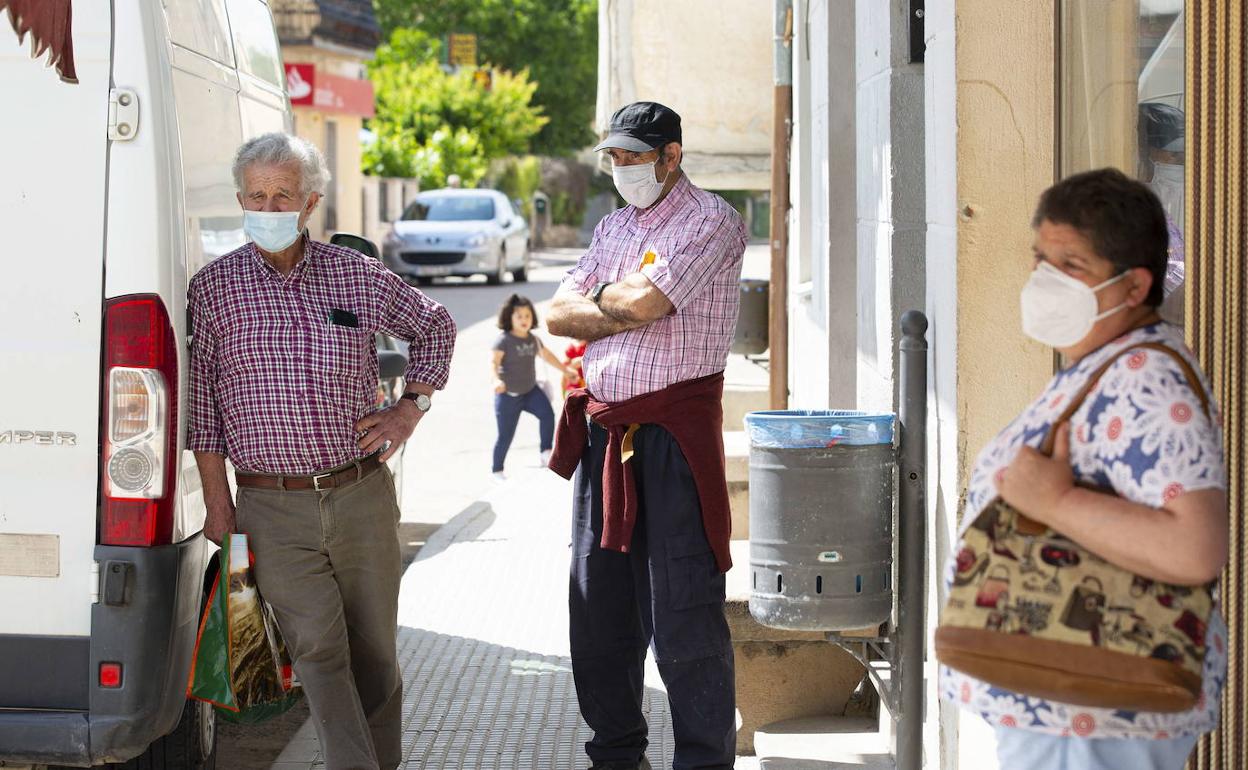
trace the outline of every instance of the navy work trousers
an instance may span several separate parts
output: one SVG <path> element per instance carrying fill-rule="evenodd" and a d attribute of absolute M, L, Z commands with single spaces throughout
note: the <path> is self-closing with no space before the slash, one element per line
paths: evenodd
<path fill-rule="evenodd" d="M 553 447 L 554 415 L 550 401 L 540 386 L 536 386 L 526 393 L 517 395 L 507 393 L 495 394 L 495 409 L 498 434 L 494 448 L 492 471 L 497 472 L 504 470 L 505 458 L 512 442 L 521 413 L 528 412 L 539 420 L 540 451 L 546 452 Z"/>
<path fill-rule="evenodd" d="M 581 713 L 595 736 L 586 745 L 587 754 L 594 763 L 638 761 L 647 746 L 647 727 L 642 710 L 644 658 L 650 646 L 667 689 L 675 741 L 673 770 L 732 769 L 735 755 L 735 683 L 733 653 L 724 610 L 725 584 L 704 531 L 699 501 L 690 468 L 674 437 L 658 425 L 643 425 L 635 435 L 632 462 L 638 497 L 638 517 L 628 553 L 600 548 L 603 524 L 602 477 L 607 432 L 591 422 L 590 439 L 574 480 L 572 559 L 570 581 L 570 635 L 574 678 Z"/>

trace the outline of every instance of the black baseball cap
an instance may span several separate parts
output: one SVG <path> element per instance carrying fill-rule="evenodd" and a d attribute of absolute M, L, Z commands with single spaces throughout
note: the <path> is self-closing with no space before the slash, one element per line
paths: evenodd
<path fill-rule="evenodd" d="M 680 116 L 668 107 L 655 102 L 635 102 L 618 109 L 611 118 L 607 137 L 594 148 L 595 152 L 611 148 L 616 148 L 634 152 L 647 152 L 669 142 L 681 143 L 682 139 Z"/>

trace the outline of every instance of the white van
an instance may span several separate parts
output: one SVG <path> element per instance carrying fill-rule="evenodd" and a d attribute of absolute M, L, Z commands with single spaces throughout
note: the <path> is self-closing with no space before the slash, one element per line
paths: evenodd
<path fill-rule="evenodd" d="M 193 456 L 184 450 L 187 379 L 186 289 L 189 277 L 208 261 L 243 244 L 242 221 L 231 176 L 232 155 L 246 137 L 292 126 L 279 49 L 269 8 L 263 0 L 93 0 L 73 3 L 73 50 L 79 82 L 70 85 L 18 43 L 6 16 L 0 15 L 0 88 L 7 117 L 0 125 L 0 481 L 0 761 L 0 765 L 45 764 L 85 766 L 140 758 L 141 767 L 213 767 L 215 742 L 212 710 L 187 704 L 184 695 L 212 545 L 201 536 L 205 510 Z"/>

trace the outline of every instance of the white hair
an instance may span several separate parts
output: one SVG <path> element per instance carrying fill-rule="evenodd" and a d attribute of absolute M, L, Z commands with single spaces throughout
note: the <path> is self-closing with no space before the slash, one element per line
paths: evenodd
<path fill-rule="evenodd" d="M 331 177 L 325 158 L 319 149 L 312 143 L 299 137 L 281 132 L 272 132 L 255 137 L 245 142 L 236 154 L 232 170 L 236 189 L 241 193 L 245 192 L 243 178 L 245 169 L 252 164 L 279 165 L 298 162 L 301 173 L 301 193 L 305 196 L 312 192 L 324 193 Z"/>

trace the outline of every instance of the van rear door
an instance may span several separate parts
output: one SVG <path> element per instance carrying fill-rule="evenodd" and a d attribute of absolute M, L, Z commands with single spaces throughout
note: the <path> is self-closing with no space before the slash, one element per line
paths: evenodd
<path fill-rule="evenodd" d="M 4 17 L 0 17 L 0 73 L 8 118 L 0 123 L 0 237 L 4 251 L 0 267 L 0 708 L 86 709 L 91 608 L 97 581 L 93 575 L 99 471 L 101 324 L 110 77 L 111 2 L 74 3 L 72 36 L 79 84 L 64 83 L 43 61 L 31 60 L 29 40 L 20 45 Z"/>

